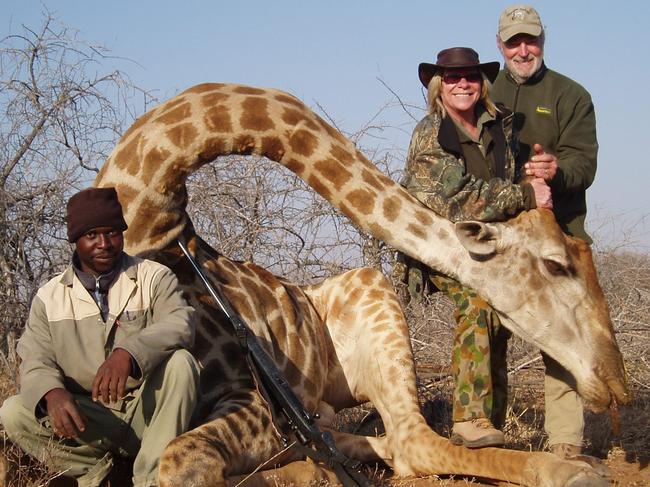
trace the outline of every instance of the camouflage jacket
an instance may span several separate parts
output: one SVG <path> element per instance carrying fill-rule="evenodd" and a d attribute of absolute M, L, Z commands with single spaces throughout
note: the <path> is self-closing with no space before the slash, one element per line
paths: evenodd
<path fill-rule="evenodd" d="M 472 220 L 487 221 L 500 221 L 515 215 L 521 211 L 536 207 L 531 185 L 521 185 L 512 183 L 518 176 L 513 153 L 512 114 L 500 117 L 483 128 L 490 131 L 497 171 L 501 178 L 496 177 L 487 181 L 468 174 L 454 123 L 450 118 L 442 118 L 437 114 L 428 114 L 415 128 L 409 149 L 404 175 L 400 183 L 420 201 L 440 215 L 452 221 Z M 405 302 L 412 298 L 418 300 L 425 294 L 434 291 L 438 286 L 436 279 L 437 273 L 418 261 L 398 252 L 393 271 L 393 278 L 397 291 Z"/>
<path fill-rule="evenodd" d="M 437 114 L 428 114 L 415 128 L 410 145 L 404 174 L 401 183 L 413 196 L 440 215 L 452 221 L 475 220 L 488 222 L 505 220 L 524 210 L 536 207 L 530 185 L 515 184 L 516 170 L 513 154 L 512 115 L 500 116 L 484 128 L 489 131 L 494 145 L 494 154 L 502 168 L 503 177 L 482 180 L 467 172 L 454 123 L 449 117 L 442 118 Z"/>

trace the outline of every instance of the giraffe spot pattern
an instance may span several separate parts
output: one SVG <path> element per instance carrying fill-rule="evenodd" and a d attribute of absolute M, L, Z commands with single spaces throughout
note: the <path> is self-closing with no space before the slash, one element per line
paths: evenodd
<path fill-rule="evenodd" d="M 201 377 L 200 386 L 201 394 L 205 396 L 211 394 L 215 384 L 223 384 L 230 378 L 227 373 L 231 368 L 231 364 L 227 362 L 222 363 L 221 361 L 217 360 L 215 361 L 211 361 L 204 365 L 203 369 L 201 372 Z M 213 343 L 211 348 L 215 348 Z"/>
<path fill-rule="evenodd" d="M 142 161 L 142 176 L 145 181 L 151 181 L 159 168 L 160 168 L 170 155 L 170 151 L 157 147 L 155 147 L 148 151 Z"/>
<path fill-rule="evenodd" d="M 191 114 L 191 107 L 190 103 L 185 102 L 176 107 L 169 110 L 165 111 L 160 115 L 154 119 L 154 123 L 159 123 L 163 124 L 168 125 L 174 124 L 187 119 Z"/>
<path fill-rule="evenodd" d="M 192 123 L 183 123 L 167 131 L 166 135 L 173 144 L 180 148 L 186 147 L 192 144 L 198 136 L 198 131 Z"/>
<path fill-rule="evenodd" d="M 385 183 L 381 182 L 379 178 L 375 177 L 370 171 L 364 168 L 362 172 L 362 178 L 364 182 L 365 182 L 375 189 L 375 190 L 382 191 L 385 189 Z"/>
<path fill-rule="evenodd" d="M 150 241 L 152 245 L 156 244 L 158 240 L 162 239 L 174 228 L 178 226 L 183 217 L 177 213 L 171 213 L 161 212 L 156 218 L 150 233 L 151 237 Z"/>
<path fill-rule="evenodd" d="M 332 184 L 336 190 L 340 190 L 346 183 L 352 179 L 352 173 L 342 164 L 336 159 L 329 158 L 327 159 L 321 160 L 314 163 L 314 168 L 321 176 L 324 180 Z"/>
<path fill-rule="evenodd" d="M 347 164 L 351 164 L 354 160 L 354 156 L 344 148 L 337 144 L 334 144 L 330 149 L 330 155 L 335 159 L 343 163 Z"/>
<path fill-rule="evenodd" d="M 232 415 L 228 415 L 223 418 L 229 430 L 229 433 L 233 435 L 236 438 L 242 438 L 242 430 L 238 423 Z"/>
<path fill-rule="evenodd" d="M 379 312 L 380 312 L 383 307 L 383 303 L 370 303 L 370 305 L 369 305 L 364 308 L 364 312 L 369 316 L 372 316 Z"/>
<path fill-rule="evenodd" d="M 359 212 L 365 215 L 369 215 L 373 211 L 375 203 L 376 194 L 375 193 L 365 189 L 357 189 L 348 193 L 346 197 L 352 206 L 354 208 Z"/>
<path fill-rule="evenodd" d="M 231 342 L 227 342 L 221 345 L 221 350 L 224 361 L 229 366 L 242 360 L 242 352 L 241 348 L 237 343 Z"/>
<path fill-rule="evenodd" d="M 233 152 L 244 155 L 252 154 L 254 152 L 256 145 L 256 140 L 254 136 L 247 134 L 243 134 L 237 137 L 236 137 L 233 143 Z"/>
<path fill-rule="evenodd" d="M 208 137 L 203 144 L 202 150 L 198 154 L 198 161 L 199 165 L 203 165 L 216 159 L 217 157 L 225 152 L 227 147 L 226 139 L 223 137 Z"/>
<path fill-rule="evenodd" d="M 233 127 L 229 111 L 224 105 L 217 105 L 205 110 L 203 120 L 207 129 L 214 132 L 225 133 L 233 133 Z"/>
<path fill-rule="evenodd" d="M 362 285 L 366 287 L 370 287 L 370 286 L 375 280 L 375 272 L 373 269 L 363 268 L 357 275 L 360 280 Z"/>
<path fill-rule="evenodd" d="M 125 170 L 129 175 L 134 176 L 138 173 L 140 160 L 139 153 L 139 146 L 143 135 L 139 134 L 131 140 L 128 144 L 115 155 L 113 162 L 119 169 Z"/>
<path fill-rule="evenodd" d="M 416 213 L 416 217 L 419 223 L 424 226 L 427 227 L 431 226 L 434 222 L 432 217 L 429 214 L 422 210 L 418 210 Z"/>
<path fill-rule="evenodd" d="M 291 171 L 299 175 L 304 174 L 306 167 L 304 163 L 294 158 L 290 158 L 284 165 Z"/>
<path fill-rule="evenodd" d="M 369 231 L 374 237 L 380 240 L 385 241 L 391 235 L 387 228 L 376 223 L 368 224 Z"/>
<path fill-rule="evenodd" d="M 386 301 L 386 293 L 378 289 L 371 289 L 368 293 L 368 299 L 369 299 L 374 302 L 381 302 L 383 306 Z"/>
<path fill-rule="evenodd" d="M 202 316 L 199 320 L 195 336 L 195 344 L 194 349 L 197 356 L 204 356 L 212 346 L 212 339 L 219 339 L 221 335 L 215 331 L 219 328 L 214 325 L 212 320 L 204 316 Z M 210 336 L 206 336 L 205 332 Z"/>
<path fill-rule="evenodd" d="M 285 148 L 282 142 L 279 138 L 274 136 L 272 137 L 263 137 L 261 146 L 262 148 L 262 154 L 272 160 L 279 161 L 282 159 L 285 153 Z"/>
<path fill-rule="evenodd" d="M 294 97 L 284 93 L 278 93 L 273 97 L 278 101 L 285 104 L 289 104 L 300 109 L 302 111 L 304 111 L 305 107 L 304 103 L 303 103 L 298 99 Z"/>
<path fill-rule="evenodd" d="M 131 203 L 135 200 L 139 192 L 138 189 L 123 183 L 115 184 L 116 192 L 118 193 L 120 202 L 123 210 L 123 214 L 126 215 L 129 213 Z"/>
<path fill-rule="evenodd" d="M 382 206 L 383 216 L 390 222 L 395 222 L 400 214 L 401 208 L 401 203 L 400 199 L 394 196 L 386 198 Z"/>
<path fill-rule="evenodd" d="M 210 93 L 202 96 L 200 99 L 201 104 L 205 107 L 210 107 L 221 104 L 221 103 L 226 101 L 229 97 L 227 94 L 219 92 L 213 92 L 215 93 Z"/>
<path fill-rule="evenodd" d="M 349 143 L 348 139 L 345 138 L 340 132 L 324 121 L 320 117 L 316 116 L 316 119 L 321 130 L 324 130 L 328 135 L 331 138 L 343 145 L 346 145 L 346 142 Z"/>
<path fill-rule="evenodd" d="M 284 108 L 281 118 L 283 122 L 292 127 L 296 127 L 300 125 L 304 125 L 304 127 L 316 132 L 317 132 L 319 128 L 317 124 L 312 120 L 305 115 L 304 112 L 290 108 Z"/>
<path fill-rule="evenodd" d="M 427 233 L 426 232 L 426 228 L 420 225 L 415 225 L 417 224 L 410 223 L 407 227 L 407 231 L 409 232 L 418 238 L 422 240 L 426 238 Z"/>
<path fill-rule="evenodd" d="M 156 220 L 157 216 L 163 213 L 168 213 L 160 208 L 158 204 L 150 199 L 148 196 L 144 196 L 141 201 L 136 214 L 131 221 L 144 221 L 151 222 Z M 136 241 L 141 241 L 150 236 L 152 228 L 145 225 L 139 225 L 130 227 L 131 232 L 129 236 L 132 239 Z"/>
<path fill-rule="evenodd" d="M 266 99 L 258 97 L 248 97 L 242 103 L 243 114 L 242 112 L 239 122 L 242 129 L 246 130 L 263 131 L 271 130 L 275 127 L 275 123 L 270 117 L 268 113 L 268 102 Z"/>
<path fill-rule="evenodd" d="M 307 157 L 312 155 L 319 144 L 315 135 L 308 130 L 298 129 L 293 133 L 289 139 L 289 144 L 293 152 L 302 156 Z"/>
<path fill-rule="evenodd" d="M 266 95 L 267 92 L 265 90 L 257 88 L 245 86 L 238 86 L 233 89 L 234 94 L 235 93 L 247 95 Z"/>
<path fill-rule="evenodd" d="M 329 188 L 324 184 L 321 178 L 315 175 L 311 175 L 307 180 L 308 184 L 318 193 L 326 199 L 331 198 L 331 192 Z M 346 215 L 352 215 L 348 207 L 347 211 L 350 213 L 347 213 L 343 206 L 347 206 L 344 204 L 342 204 L 342 210 Z"/>

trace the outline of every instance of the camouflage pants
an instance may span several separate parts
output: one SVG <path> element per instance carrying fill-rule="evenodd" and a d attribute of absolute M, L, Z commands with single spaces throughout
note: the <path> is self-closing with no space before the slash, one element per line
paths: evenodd
<path fill-rule="evenodd" d="M 455 381 L 453 396 L 453 422 L 465 421 L 477 418 L 489 418 L 498 427 L 502 426 L 505 420 L 507 400 L 507 341 L 511 333 L 502 326 L 497 315 L 487 302 L 471 289 L 446 276 L 438 274 L 429 274 L 429 280 L 452 300 L 456 306 L 455 317 L 457 324 L 452 352 L 452 371 Z"/>
<path fill-rule="evenodd" d="M 480 418 L 489 418 L 495 426 L 500 427 L 505 423 L 507 400 L 507 343 L 510 333 L 500 322 L 496 313 L 487 302 L 474 291 L 451 278 L 437 273 L 426 266 L 402 254 L 398 254 L 393 271 L 393 277 L 398 293 L 405 302 L 411 299 L 420 300 L 423 295 L 438 290 L 444 292 L 456 305 L 455 318 L 457 324 L 452 352 L 452 371 L 455 387 L 453 393 L 453 421 L 457 422 Z"/>

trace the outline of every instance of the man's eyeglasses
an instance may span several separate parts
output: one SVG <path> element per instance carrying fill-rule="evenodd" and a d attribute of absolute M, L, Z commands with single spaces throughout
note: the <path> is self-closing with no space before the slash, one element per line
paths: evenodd
<path fill-rule="evenodd" d="M 444 82 L 448 84 L 456 84 L 460 82 L 464 78 L 468 82 L 473 83 L 477 83 L 482 81 L 482 75 L 478 72 L 462 73 L 454 72 L 447 72 L 449 73 L 444 73 L 442 77 Z"/>

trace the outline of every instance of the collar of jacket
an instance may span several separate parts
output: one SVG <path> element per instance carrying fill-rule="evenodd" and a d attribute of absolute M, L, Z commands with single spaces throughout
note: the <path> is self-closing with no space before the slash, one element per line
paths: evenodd
<path fill-rule="evenodd" d="M 134 258 L 124 252 L 121 261 L 121 268 L 120 272 L 124 272 L 127 277 L 132 280 L 136 280 L 137 276 L 137 266 Z M 74 264 L 70 264 L 66 269 L 62 275 L 60 281 L 63 285 L 72 286 L 75 275 Z M 113 281 L 114 282 L 118 280 L 117 276 Z"/>
<path fill-rule="evenodd" d="M 506 141 L 503 126 L 504 119 L 499 114 L 495 119 L 490 121 L 484 125 L 485 129 L 489 132 L 494 146 L 494 152 L 496 171 L 495 176 L 502 179 L 506 178 Z M 438 141 L 442 149 L 446 152 L 450 153 L 459 158 L 463 157 L 461 146 L 456 127 L 451 117 L 447 116 L 441 119 L 438 134 Z M 509 112 L 505 118 L 509 123 L 513 115 Z M 499 106 L 500 110 L 505 107 Z"/>
<path fill-rule="evenodd" d="M 534 85 L 538 83 L 543 79 L 548 69 L 543 61 L 540 67 L 537 72 L 532 75 L 523 85 Z M 511 84 L 518 85 L 517 81 L 513 78 L 509 70 L 506 69 L 506 78 Z"/>

